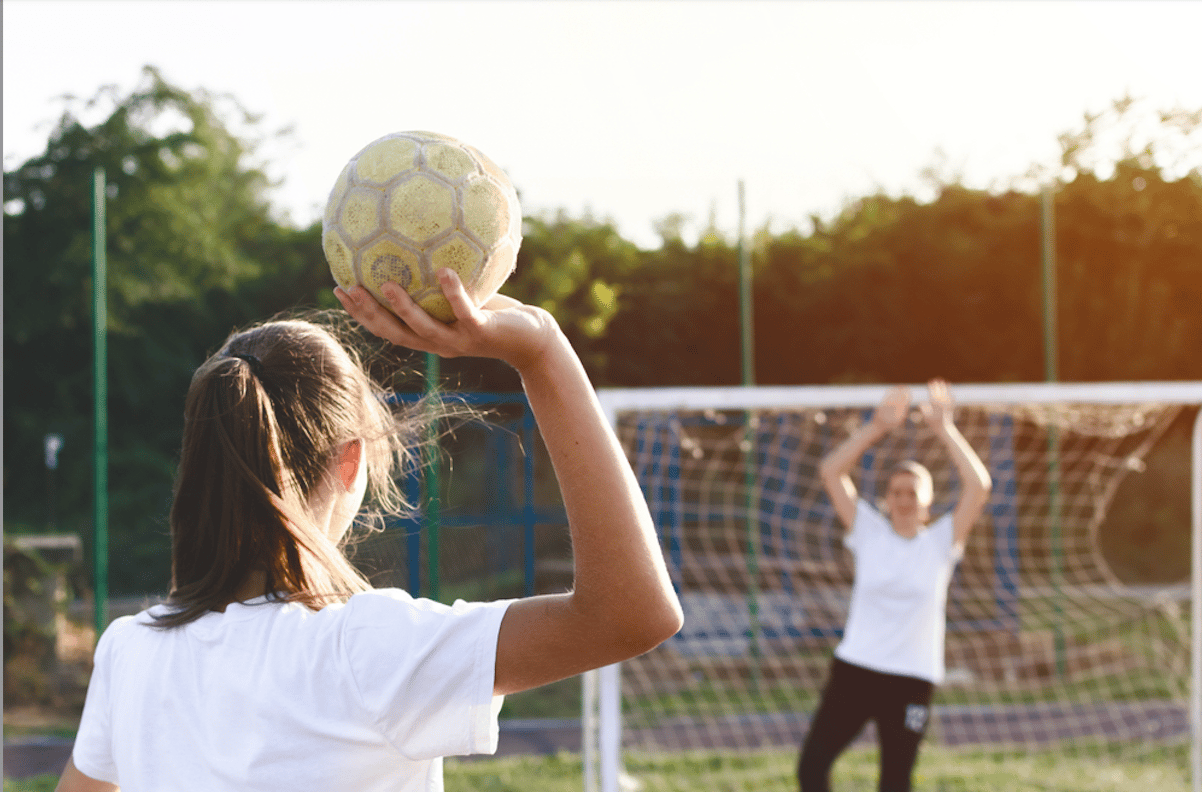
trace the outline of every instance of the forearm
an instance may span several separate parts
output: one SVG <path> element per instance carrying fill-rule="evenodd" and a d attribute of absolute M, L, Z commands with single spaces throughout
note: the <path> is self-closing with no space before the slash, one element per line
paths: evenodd
<path fill-rule="evenodd" d="M 960 479 L 960 484 L 963 488 L 963 499 L 983 504 L 993 483 L 989 476 L 989 471 L 961 432 L 954 423 L 948 422 L 935 432 L 944 444 Z"/>
<path fill-rule="evenodd" d="M 824 480 L 835 479 L 848 474 L 868 448 L 880 440 L 886 432 L 885 428 L 873 421 L 869 421 L 858 428 L 823 458 L 820 464 L 820 473 Z"/>
<path fill-rule="evenodd" d="M 991 479 L 986 467 L 964 436 L 953 423 L 949 422 L 936 432 L 945 446 L 956 468 L 966 493 L 987 493 L 991 486 Z"/>

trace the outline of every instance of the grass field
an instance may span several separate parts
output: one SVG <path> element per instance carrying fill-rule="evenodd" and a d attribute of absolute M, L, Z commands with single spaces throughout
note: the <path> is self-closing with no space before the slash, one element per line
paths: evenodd
<path fill-rule="evenodd" d="M 1021 755 L 924 749 L 916 771 L 914 792 L 1131 792 L 1187 792 L 1188 788 L 1179 763 L 1168 757 L 1164 763 L 1117 764 L 1101 761 L 1095 757 L 1072 759 L 1053 753 Z M 795 771 L 797 755 L 791 752 L 750 752 L 735 756 L 704 753 L 677 755 L 626 755 L 626 770 L 646 792 L 661 790 L 678 792 L 792 792 L 797 789 Z M 575 755 L 488 760 L 447 760 L 446 792 L 546 792 L 583 789 L 580 758 Z M 877 752 L 873 749 L 848 751 L 835 766 L 832 786 L 840 792 L 874 792 L 877 788 Z"/>
<path fill-rule="evenodd" d="M 1189 792 L 1177 758 L 1165 755 L 1165 762 L 1132 764 L 1112 763 L 1093 757 L 1073 758 L 1051 753 L 1020 755 L 979 752 L 958 752 L 925 748 L 916 770 L 914 792 L 1131 792 Z M 792 752 L 754 752 L 734 756 L 705 753 L 674 755 L 627 755 L 626 773 L 641 783 L 643 792 L 667 791 L 678 792 L 792 792 L 796 789 L 794 770 L 797 755 Z M 566 753 L 552 756 L 528 756 L 493 759 L 448 759 L 445 764 L 446 792 L 570 792 L 584 789 L 580 756 Z M 835 766 L 833 786 L 841 792 L 876 792 L 876 751 L 867 749 L 848 751 Z M 50 775 L 20 781 L 4 780 L 3 792 L 52 792 L 57 779 Z"/>

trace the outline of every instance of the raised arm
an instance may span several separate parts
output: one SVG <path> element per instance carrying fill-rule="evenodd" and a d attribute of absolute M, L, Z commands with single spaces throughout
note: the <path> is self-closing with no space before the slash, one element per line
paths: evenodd
<path fill-rule="evenodd" d="M 940 379 L 933 379 L 928 385 L 931 400 L 920 407 L 929 425 L 945 446 L 958 472 L 962 487 L 961 495 L 953 513 L 954 543 L 961 545 L 965 543 L 972 528 L 988 501 L 992 484 L 987 468 L 953 422 L 953 403 L 947 383 Z"/>
<path fill-rule="evenodd" d="M 899 385 L 889 391 L 873 414 L 871 420 L 860 427 L 821 460 L 819 470 L 824 487 L 846 531 L 850 531 L 855 519 L 857 491 L 849 473 L 864 452 L 905 419 L 910 401 L 908 389 Z"/>
<path fill-rule="evenodd" d="M 440 272 L 441 285 L 459 318 L 449 326 L 431 319 L 399 288 L 389 283 L 383 290 L 404 323 L 399 322 L 361 289 L 337 294 L 349 312 L 375 334 L 404 346 L 445 356 L 471 355 L 500 358 L 517 368 L 556 472 L 570 526 L 575 570 L 573 592 L 528 598 L 509 605 L 498 639 L 494 688 L 498 695 L 522 691 L 644 653 L 673 635 L 682 625 L 681 608 L 670 581 L 648 509 L 620 445 L 600 407 L 582 365 L 550 314 L 504 297 L 494 297 L 485 308 L 475 309 L 452 271 Z"/>

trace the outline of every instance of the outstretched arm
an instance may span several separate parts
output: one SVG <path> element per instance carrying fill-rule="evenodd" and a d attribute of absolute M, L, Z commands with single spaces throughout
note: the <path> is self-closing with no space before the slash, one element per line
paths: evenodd
<path fill-rule="evenodd" d="M 904 421 L 910 402 L 908 389 L 900 385 L 889 391 L 873 414 L 871 420 L 857 429 L 842 443 L 824 457 L 819 466 L 820 477 L 837 514 L 844 525 L 845 531 L 850 531 L 855 519 L 857 491 L 849 474 L 851 469 L 867 449 Z"/>
<path fill-rule="evenodd" d="M 953 530 L 955 543 L 963 546 L 972 528 L 988 501 L 992 485 L 991 478 L 986 467 L 953 422 L 953 403 L 946 381 L 935 379 L 929 382 L 930 401 L 922 405 L 921 409 L 928 423 L 947 449 L 958 472 L 962 485 L 961 496 L 953 512 Z"/>
<path fill-rule="evenodd" d="M 336 292 L 346 309 L 372 332 L 397 344 L 447 357 L 467 355 L 501 358 L 517 369 L 555 468 L 569 522 L 575 569 L 574 591 L 564 594 L 527 598 L 510 604 L 499 632 L 494 685 L 497 695 L 525 690 L 644 653 L 673 635 L 682 625 L 681 608 L 670 581 L 649 510 L 617 439 L 603 413 L 581 363 L 553 318 L 545 311 L 497 295 L 483 308 L 475 308 L 452 270 L 439 273 L 441 285 L 458 317 L 450 326 L 428 317 L 400 288 L 388 283 L 383 289 L 402 324 L 360 288 Z"/>

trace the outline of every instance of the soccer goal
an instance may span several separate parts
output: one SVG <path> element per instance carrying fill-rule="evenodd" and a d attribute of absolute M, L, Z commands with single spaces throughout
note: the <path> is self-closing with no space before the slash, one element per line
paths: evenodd
<path fill-rule="evenodd" d="M 993 494 L 949 588 L 945 683 L 938 690 L 923 752 L 1044 758 L 1048 774 L 1077 760 L 1100 773 L 1125 774 L 1147 788 L 1201 789 L 1199 636 L 1189 629 L 1199 618 L 1202 535 L 1202 382 L 953 386 L 956 423 L 991 471 Z M 598 392 L 648 500 L 685 614 L 685 628 L 671 640 L 643 657 L 588 674 L 583 687 L 585 789 L 675 789 L 625 774 L 632 757 L 701 756 L 715 770 L 707 789 L 795 789 L 795 781 L 764 775 L 748 757 L 773 752 L 794 757 L 817 703 L 831 654 L 845 622 L 854 568 L 816 469 L 822 456 L 868 416 L 884 394 L 885 386 L 609 389 Z M 875 499 L 894 463 L 913 458 L 931 468 L 935 481 L 934 516 L 951 509 L 960 488 L 954 467 L 920 417 L 916 415 L 867 452 L 854 476 L 862 498 Z M 926 386 L 914 386 L 915 402 L 926 399 Z M 874 747 L 870 725 L 860 742 Z"/>

